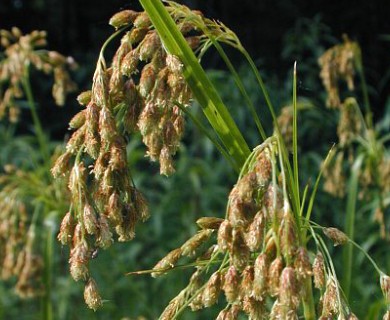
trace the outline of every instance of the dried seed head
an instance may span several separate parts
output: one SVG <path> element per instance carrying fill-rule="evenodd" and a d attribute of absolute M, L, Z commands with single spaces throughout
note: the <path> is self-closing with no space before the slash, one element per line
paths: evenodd
<path fill-rule="evenodd" d="M 226 300 L 231 304 L 233 303 L 237 300 L 239 292 L 240 276 L 236 268 L 235 268 L 234 265 L 230 266 L 226 273 L 224 277 L 223 288 L 224 294 L 225 292 Z"/>
<path fill-rule="evenodd" d="M 270 318 L 266 309 L 266 306 L 264 301 L 258 301 L 256 300 L 252 297 L 246 296 L 244 299 L 242 308 L 245 313 L 248 314 L 250 319 L 257 320 L 266 320 Z"/>
<path fill-rule="evenodd" d="M 154 278 L 159 276 L 165 273 L 167 269 L 173 268 L 179 259 L 182 255 L 182 251 L 180 248 L 176 248 L 178 249 L 175 249 L 170 252 L 153 267 L 154 272 L 151 274 Z"/>
<path fill-rule="evenodd" d="M 319 289 L 323 289 L 325 285 L 325 271 L 324 260 L 323 256 L 321 252 L 318 252 L 314 260 L 313 264 L 313 268 L 314 283 L 315 287 Z"/>
<path fill-rule="evenodd" d="M 109 226 L 108 221 L 108 220 L 104 214 L 101 214 L 99 218 L 99 229 L 98 236 L 96 240 L 96 244 L 100 247 L 104 249 L 106 249 L 111 246 L 112 243 L 114 242 L 112 233 Z"/>
<path fill-rule="evenodd" d="M 381 274 L 380 277 L 380 285 L 384 296 L 388 304 L 389 302 L 390 304 L 390 278 L 389 276 L 385 274 Z"/>
<path fill-rule="evenodd" d="M 339 245 L 343 245 L 347 243 L 349 239 L 348 238 L 345 233 L 336 228 L 330 227 L 328 228 L 324 228 L 323 231 L 326 236 L 333 241 L 334 245 L 335 246 Z"/>
<path fill-rule="evenodd" d="M 98 291 L 98 289 L 96 283 L 93 278 L 89 278 L 84 290 L 84 298 L 85 302 L 89 308 L 94 310 L 95 312 L 102 304 L 102 300 Z"/>
<path fill-rule="evenodd" d="M 132 10 L 124 10 L 115 14 L 110 18 L 109 23 L 112 26 L 116 29 L 118 29 L 122 27 L 130 24 L 133 23 L 140 13 Z"/>
<path fill-rule="evenodd" d="M 313 274 L 307 250 L 303 247 L 299 247 L 297 251 L 295 260 L 294 265 L 294 267 L 296 271 L 298 280 L 303 279 L 305 279 Z"/>
<path fill-rule="evenodd" d="M 221 289 L 221 276 L 220 272 L 216 271 L 218 272 L 213 273 L 209 280 L 208 281 L 202 295 L 202 299 L 204 307 L 209 307 L 213 305 L 217 302 Z"/>
<path fill-rule="evenodd" d="M 262 211 L 260 211 L 262 210 L 258 211 L 249 227 L 249 229 L 245 235 L 245 240 L 246 244 L 251 251 L 254 252 L 258 250 L 261 246 L 263 242 L 264 235 L 266 224 L 265 216 L 264 215 Z"/>
<path fill-rule="evenodd" d="M 233 241 L 231 251 L 231 256 L 230 254 L 232 264 L 239 270 L 243 270 L 247 265 L 249 260 L 250 254 L 249 248 L 246 245 L 243 238 L 241 231 L 237 229 L 233 229 Z"/>
<path fill-rule="evenodd" d="M 73 155 L 69 152 L 66 152 L 57 158 L 57 159 L 54 165 L 51 170 L 51 172 L 54 178 L 57 178 L 61 176 L 65 175 L 65 173 L 69 171 L 70 167 L 70 160 L 72 156 Z"/>
<path fill-rule="evenodd" d="M 122 214 L 123 206 L 120 197 L 117 192 L 113 192 L 110 196 L 109 199 L 107 209 L 106 208 L 108 217 L 112 224 L 116 226 L 117 225 L 121 224 L 123 219 Z"/>
<path fill-rule="evenodd" d="M 167 146 L 163 146 L 160 152 L 159 160 L 160 164 L 160 174 L 163 175 L 169 176 L 172 175 L 175 171 L 173 164 L 172 155 L 168 147 Z"/>
<path fill-rule="evenodd" d="M 156 76 L 156 71 L 154 66 L 153 63 L 147 63 L 142 70 L 139 85 L 139 92 L 143 98 L 147 98 L 151 92 L 155 84 Z"/>
<path fill-rule="evenodd" d="M 86 203 L 84 207 L 83 214 L 83 219 L 85 228 L 88 234 L 92 234 L 90 235 L 96 234 L 98 226 L 98 223 L 95 211 L 91 205 L 87 203 Z"/>
<path fill-rule="evenodd" d="M 292 267 L 285 267 L 282 272 L 280 278 L 280 285 L 279 300 L 281 304 L 291 310 L 296 310 L 299 304 L 299 290 L 297 281 L 295 271 Z"/>
<path fill-rule="evenodd" d="M 225 221 L 224 219 L 215 217 L 200 217 L 196 222 L 198 226 L 202 229 L 207 229 L 216 230 L 220 228 L 221 223 Z"/>
<path fill-rule="evenodd" d="M 74 220 L 70 211 L 65 214 L 65 215 L 62 220 L 60 228 L 60 231 L 57 237 L 57 239 L 63 244 L 61 245 L 70 244 L 72 240 L 73 231 L 74 233 L 75 224 Z"/>
<path fill-rule="evenodd" d="M 150 61 L 157 50 L 161 47 L 161 43 L 157 33 L 156 31 L 151 31 L 149 32 L 148 32 L 139 46 L 139 59 L 142 61 Z"/>
<path fill-rule="evenodd" d="M 267 288 L 269 280 L 268 278 L 269 266 L 268 258 L 266 254 L 265 253 L 261 253 L 256 259 L 254 265 L 254 271 L 253 290 L 252 294 L 255 299 L 260 301 L 265 299 L 265 296 L 267 292 Z"/>
<path fill-rule="evenodd" d="M 253 288 L 254 274 L 254 270 L 253 266 L 249 265 L 243 270 L 242 275 L 242 279 L 240 289 L 240 295 L 241 299 L 245 297 L 248 297 L 252 295 Z"/>
<path fill-rule="evenodd" d="M 146 200 L 142 193 L 138 190 L 138 189 L 134 188 L 132 190 L 132 194 L 135 208 L 138 214 L 138 216 L 142 222 L 145 222 L 150 216 L 148 205 Z"/>
<path fill-rule="evenodd" d="M 90 257 L 89 250 L 88 246 L 85 241 L 81 241 L 71 250 L 69 262 L 70 266 L 70 273 L 72 277 L 75 281 L 84 280 L 84 281 L 88 278 L 89 274 L 88 267 L 88 262 Z"/>
<path fill-rule="evenodd" d="M 295 254 L 297 247 L 297 231 L 294 219 L 290 210 L 286 210 L 284 214 L 282 220 L 279 233 L 280 243 L 282 253 L 284 257 L 287 261 L 291 261 Z"/>
<path fill-rule="evenodd" d="M 357 316 L 355 314 L 351 313 L 349 313 L 346 319 L 347 320 L 358 320 Z"/>
<path fill-rule="evenodd" d="M 274 259 L 269 268 L 268 273 L 268 284 L 269 292 L 271 296 L 275 296 L 279 294 L 280 275 L 281 275 L 283 268 L 283 262 L 281 257 L 276 257 L 278 258 Z"/>
<path fill-rule="evenodd" d="M 229 221 L 230 220 L 224 220 L 221 224 L 218 231 L 218 237 L 217 235 L 218 245 L 219 249 L 225 252 L 225 251 L 230 250 L 232 242 L 232 227 Z"/>
<path fill-rule="evenodd" d="M 166 66 L 167 66 L 169 71 L 173 73 L 181 74 L 183 70 L 183 65 L 179 59 L 179 58 L 173 55 L 169 54 L 166 57 Z"/>
<path fill-rule="evenodd" d="M 327 282 L 324 295 L 323 298 L 323 312 L 322 310 L 323 315 L 333 315 L 333 316 L 337 315 L 339 309 L 338 294 L 336 286 L 335 281 L 332 277 L 330 277 Z"/>
<path fill-rule="evenodd" d="M 390 320 L 390 310 L 386 311 L 386 312 L 383 317 L 383 320 Z"/>
<path fill-rule="evenodd" d="M 213 231 L 214 230 L 208 229 L 203 229 L 205 230 L 201 230 L 195 235 L 188 240 L 181 246 L 182 254 L 184 256 L 194 256 L 196 252 L 197 249 L 204 243 L 208 240 Z"/>

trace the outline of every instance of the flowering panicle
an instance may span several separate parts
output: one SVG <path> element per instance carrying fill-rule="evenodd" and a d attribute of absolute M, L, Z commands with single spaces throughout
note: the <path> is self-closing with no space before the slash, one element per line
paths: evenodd
<path fill-rule="evenodd" d="M 341 103 L 339 92 L 339 80 L 344 80 L 347 84 L 349 90 L 354 90 L 354 77 L 355 73 L 361 66 L 361 53 L 359 45 L 356 42 L 352 41 L 345 35 L 343 44 L 337 45 L 327 50 L 318 60 L 321 70 L 320 76 L 328 94 L 327 103 L 327 107 L 336 108 L 340 107 Z"/>
<path fill-rule="evenodd" d="M 111 17 L 110 24 L 117 29 L 123 29 L 123 36 L 110 65 L 105 59 L 102 52 L 98 60 L 91 89 L 80 94 L 78 100 L 84 108 L 70 120 L 70 129 L 74 131 L 67 144 L 65 153 L 58 158 L 52 170 L 54 177 L 66 176 L 72 204 L 68 213 L 64 217 L 58 237 L 59 241 L 70 246 L 70 269 L 73 279 L 85 281 L 87 287 L 90 281 L 89 263 L 96 248 L 107 249 L 115 240 L 128 241 L 134 238 L 136 224 L 146 220 L 149 215 L 145 198 L 135 186 L 129 170 L 126 147 L 129 136 L 135 132 L 140 132 L 147 149 L 146 155 L 153 161 L 159 161 L 161 174 L 169 175 L 174 172 L 173 157 L 177 150 L 184 131 L 184 117 L 181 109 L 189 104 L 191 94 L 183 74 L 183 65 L 177 57 L 167 54 L 156 31 L 153 27 L 146 12 L 137 12 L 130 10 L 124 10 Z M 173 252 L 167 259 L 161 261 L 159 269 L 170 268 L 181 255 L 192 256 L 214 230 L 207 228 L 185 244 L 181 250 Z M 95 310 L 101 303 L 94 303 L 85 295 L 86 303 Z M 178 25 L 184 25 L 183 17 L 172 15 Z M 186 31 L 195 30 L 188 21 Z M 197 37 L 200 32 L 191 32 L 191 37 Z"/>
<path fill-rule="evenodd" d="M 13 178 L 12 174 L 18 175 L 21 179 L 28 179 L 25 173 L 19 169 L 14 172 L 8 172 L 0 177 L 0 279 L 7 280 L 15 276 L 17 280 L 15 287 L 15 292 L 22 298 L 30 298 L 42 295 L 44 293 L 43 278 L 43 258 L 37 248 L 37 238 L 36 224 L 31 218 L 29 214 L 28 201 L 26 201 L 18 187 L 17 182 Z"/>
<path fill-rule="evenodd" d="M 40 48 L 46 46 L 46 32 L 36 30 L 24 36 L 18 28 L 14 27 L 10 31 L 6 30 L 0 30 L 0 47 L 4 47 L 4 59 L 0 61 L 0 84 L 5 87 L 0 96 L 0 119 L 2 119 L 8 110 L 8 116 L 11 122 L 16 122 L 20 113 L 17 101 L 24 97 L 25 84 L 29 66 L 32 65 L 37 69 L 47 74 L 53 74 L 54 78 L 54 83 L 52 89 L 53 96 L 57 105 L 62 106 L 65 104 L 65 98 L 68 93 L 73 91 L 77 88 L 75 84 L 71 79 L 68 70 L 76 67 L 75 61 L 70 57 L 66 57 L 55 51 L 47 51 Z"/>
<path fill-rule="evenodd" d="M 271 137 L 252 152 L 229 196 L 225 219 L 210 217 L 200 218 L 197 222 L 201 230 L 187 241 L 179 248 L 173 250 L 154 267 L 152 275 L 156 276 L 167 272 L 178 264 L 183 256 L 195 257 L 196 269 L 191 279 L 197 278 L 196 287 L 192 279 L 184 290 L 173 301 L 180 296 L 185 299 L 174 311 L 172 301 L 163 314 L 170 311 L 168 319 L 175 318 L 184 306 L 188 306 L 194 311 L 211 306 L 226 300 L 227 306 L 223 306 L 216 319 L 236 319 L 240 313 L 244 313 L 251 319 L 298 319 L 301 308 L 301 301 L 307 281 L 314 281 L 315 287 L 321 290 L 322 308 L 320 312 L 324 316 L 337 316 L 346 317 L 351 315 L 340 295 L 337 280 L 327 269 L 321 253 L 318 253 L 313 262 L 312 254 L 300 241 L 296 218 L 290 206 L 288 197 L 283 191 L 283 174 L 276 180 L 276 172 L 281 172 L 277 166 L 278 145 L 275 137 Z M 341 232 L 333 228 L 324 228 L 325 233 L 340 244 L 345 242 Z M 210 249 L 205 248 L 211 243 Z"/>

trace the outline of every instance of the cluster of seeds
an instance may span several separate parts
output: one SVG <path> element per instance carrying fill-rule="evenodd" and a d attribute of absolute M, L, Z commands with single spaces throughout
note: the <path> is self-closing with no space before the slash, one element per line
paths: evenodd
<path fill-rule="evenodd" d="M 320 319 L 353 319 L 357 319 L 350 311 L 340 297 L 338 283 L 335 276 L 330 271 L 320 251 L 314 256 L 301 244 L 296 219 L 290 207 L 289 201 L 283 189 L 283 181 L 285 177 L 281 173 L 281 180 L 276 178 L 278 148 L 275 139 L 271 139 L 255 149 L 244 168 L 237 183 L 229 195 L 226 218 L 205 217 L 196 221 L 202 229 L 179 248 L 173 250 L 155 266 L 152 275 L 158 276 L 172 270 L 182 256 L 196 257 L 196 269 L 187 286 L 172 300 L 159 318 L 165 320 L 176 318 L 183 309 L 188 306 L 194 311 L 212 306 L 217 303 L 226 305 L 217 316 L 216 320 L 239 319 L 239 314 L 244 313 L 251 319 L 298 319 L 300 310 L 301 298 L 305 296 L 306 285 L 311 286 L 311 280 L 321 293 L 319 308 Z M 347 239 L 343 233 L 334 228 L 326 228 L 324 233 L 337 244 L 343 244 Z M 212 237 L 215 243 L 208 247 Z"/>
<path fill-rule="evenodd" d="M 70 57 L 66 57 L 55 51 L 49 51 L 36 48 L 46 47 L 46 31 L 34 31 L 29 34 L 23 35 L 19 28 L 13 27 L 11 31 L 4 30 L 0 30 L 0 43 L 4 50 L 4 59 L 0 59 L 0 119 L 3 118 L 8 109 L 8 115 L 11 122 L 16 122 L 20 112 L 16 101 L 24 97 L 24 87 L 29 66 L 32 65 L 38 70 L 42 71 L 47 74 L 53 74 L 54 78 L 54 83 L 52 89 L 53 96 L 57 105 L 62 106 L 65 104 L 65 98 L 68 93 L 76 89 L 76 85 L 71 80 L 67 69 L 76 67 L 74 60 Z"/>
<path fill-rule="evenodd" d="M 89 307 L 96 310 L 101 304 L 95 281 L 91 278 L 88 265 L 98 247 L 106 250 L 114 241 L 114 232 L 118 237 L 118 241 L 130 241 L 135 235 L 135 227 L 137 222 L 146 220 L 149 215 L 145 199 L 135 186 L 131 177 L 127 158 L 126 145 L 130 135 L 139 131 L 147 148 L 146 155 L 153 161 L 159 161 L 161 174 L 169 175 L 174 172 L 173 157 L 177 151 L 184 129 L 184 117 L 180 108 L 187 106 L 191 96 L 183 75 L 183 66 L 177 57 L 167 54 L 146 13 L 127 10 L 115 14 L 109 22 L 119 31 L 125 32 L 110 65 L 105 60 L 102 52 L 99 58 L 93 79 L 92 89 L 79 95 L 78 100 L 85 108 L 70 121 L 70 128 L 75 130 L 67 144 L 65 153 L 59 157 L 52 170 L 54 177 L 67 176 L 69 189 L 71 193 L 71 206 L 69 212 L 64 216 L 58 237 L 59 241 L 70 246 L 70 272 L 74 279 L 85 281 L 85 300 Z M 194 50 L 199 45 L 199 37 L 195 35 L 195 27 L 181 18 L 172 16 Z"/>
<path fill-rule="evenodd" d="M 42 281 L 43 261 L 42 257 L 37 249 L 36 226 L 29 215 L 26 205 L 27 201 L 21 201 L 25 198 L 20 192 L 18 188 L 17 182 L 12 180 L 12 175 L 1 175 L 0 180 L 0 276 L 2 280 L 6 280 L 12 277 L 17 277 L 17 282 L 15 286 L 16 293 L 22 298 L 31 298 L 43 294 L 44 290 Z M 24 172 L 18 171 L 14 173 L 23 179 Z M 13 167 L 6 170 L 15 170 Z"/>
<path fill-rule="evenodd" d="M 342 103 L 339 94 L 339 80 L 345 80 L 350 90 L 354 90 L 354 75 L 361 67 L 361 53 L 358 44 L 345 37 L 343 44 L 337 45 L 327 50 L 319 60 L 321 67 L 321 77 L 328 94 L 328 106 L 339 108 L 340 114 L 337 132 L 339 139 L 339 144 L 333 160 L 324 169 L 324 190 L 337 197 L 345 197 L 347 169 L 353 164 L 356 157 L 356 150 L 360 150 L 359 154 L 365 154 L 360 171 L 359 182 L 361 189 L 358 198 L 372 200 L 373 189 L 379 200 L 375 210 L 374 218 L 379 224 L 382 238 L 386 238 L 385 215 L 386 205 L 382 199 L 384 195 L 388 193 L 390 183 L 390 158 L 383 144 L 377 137 L 371 123 L 370 115 L 366 115 L 367 119 L 364 118 L 355 97 L 346 97 Z M 355 148 L 360 142 L 362 148 Z"/>
<path fill-rule="evenodd" d="M 321 68 L 320 76 L 328 94 L 327 101 L 327 106 L 333 108 L 338 108 L 341 103 L 339 92 L 339 81 L 344 80 L 347 84 L 349 90 L 354 90 L 354 77 L 356 69 L 361 65 L 361 53 L 359 45 L 355 42 L 351 41 L 345 34 L 344 39 L 344 43 L 335 46 L 329 49 L 320 57 L 318 61 Z"/>

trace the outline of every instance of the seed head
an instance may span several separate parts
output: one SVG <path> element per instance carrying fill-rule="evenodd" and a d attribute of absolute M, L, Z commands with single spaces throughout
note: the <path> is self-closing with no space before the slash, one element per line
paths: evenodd
<path fill-rule="evenodd" d="M 208 229 L 204 229 L 202 230 L 201 230 L 195 235 L 188 240 L 181 246 L 182 254 L 184 256 L 194 256 L 196 252 L 197 249 L 204 243 L 208 240 L 213 231 L 214 230 Z"/>
<path fill-rule="evenodd" d="M 245 240 L 246 244 L 251 251 L 254 252 L 258 250 L 262 244 L 263 242 L 264 235 L 266 223 L 265 218 L 262 211 L 258 211 L 249 227 L 248 231 L 245 235 Z"/>
<path fill-rule="evenodd" d="M 57 237 L 57 239 L 63 244 L 61 245 L 69 244 L 71 243 L 72 237 L 74 230 L 75 224 L 74 220 L 70 211 L 65 214 L 65 215 L 62 220 L 60 228 L 60 231 Z"/>
<path fill-rule="evenodd" d="M 313 274 L 308 254 L 307 250 L 303 247 L 299 247 L 297 251 L 295 260 L 294 265 L 294 267 L 296 271 L 298 280 L 301 279 L 305 279 Z"/>
<path fill-rule="evenodd" d="M 285 267 L 282 272 L 280 278 L 280 285 L 279 300 L 281 304 L 291 310 L 296 310 L 299 304 L 299 290 L 297 281 L 295 271 L 292 267 Z"/>
<path fill-rule="evenodd" d="M 383 317 L 383 320 L 390 320 L 390 310 L 386 311 L 386 312 Z"/>
<path fill-rule="evenodd" d="M 314 260 L 313 265 L 313 266 L 314 286 L 319 289 L 323 289 L 325 285 L 325 271 L 324 260 L 323 256 L 321 252 L 318 252 Z"/>
<path fill-rule="evenodd" d="M 96 240 L 96 244 L 100 247 L 104 249 L 106 249 L 111 246 L 112 243 L 114 242 L 111 230 L 110 229 L 108 222 L 108 220 L 104 214 L 103 214 L 99 216 L 99 221 L 98 236 Z"/>
<path fill-rule="evenodd" d="M 268 273 L 268 284 L 269 292 L 271 296 L 275 296 L 279 294 L 279 290 L 280 276 L 282 272 L 283 268 L 283 262 L 281 257 L 278 257 L 274 260 L 273 260 L 269 268 Z"/>
<path fill-rule="evenodd" d="M 90 103 L 92 94 L 92 91 L 90 90 L 80 93 L 77 97 L 77 101 L 80 103 L 78 104 L 85 106 Z"/>
<path fill-rule="evenodd" d="M 249 265 L 243 270 L 242 275 L 242 279 L 240 289 L 240 296 L 241 298 L 248 297 L 252 295 L 253 288 L 254 274 L 254 270 L 253 266 Z"/>
<path fill-rule="evenodd" d="M 384 296 L 387 302 L 390 303 L 390 278 L 389 276 L 385 274 L 381 274 L 380 279 L 380 285 Z"/>
<path fill-rule="evenodd" d="M 173 268 L 179 259 L 182 255 L 182 251 L 180 248 L 176 248 L 178 249 L 175 249 L 170 252 L 153 267 L 154 272 L 151 274 L 154 278 L 159 276 L 165 273 L 167 268 L 168 269 Z"/>
<path fill-rule="evenodd" d="M 334 245 L 335 246 L 339 245 L 343 245 L 347 243 L 349 239 L 348 238 L 345 233 L 336 228 L 330 227 L 328 228 L 324 228 L 323 231 L 326 236 L 333 241 Z"/>
<path fill-rule="evenodd" d="M 217 302 L 221 289 L 221 276 L 220 272 L 216 271 L 218 272 L 213 273 L 209 280 L 208 281 L 202 295 L 202 299 L 204 307 L 209 307 L 213 305 Z"/>
<path fill-rule="evenodd" d="M 86 285 L 85 284 L 84 294 L 84 298 L 85 302 L 89 308 L 94 310 L 95 312 L 102 304 L 102 302 L 96 283 L 93 278 L 90 277 Z"/>
<path fill-rule="evenodd" d="M 323 298 L 323 309 L 322 313 L 325 315 L 333 315 L 333 316 L 337 314 L 339 310 L 338 295 L 338 294 L 335 282 L 332 277 L 330 277 L 327 282 L 324 295 Z"/>
<path fill-rule="evenodd" d="M 110 18 L 109 23 L 112 26 L 116 29 L 118 29 L 122 27 L 130 24 L 133 23 L 140 13 L 132 10 L 124 10 L 115 14 Z"/>
<path fill-rule="evenodd" d="M 95 211 L 91 205 L 87 203 L 86 203 L 84 207 L 83 214 L 83 219 L 85 228 L 88 234 L 92 234 L 90 235 L 96 234 L 98 226 L 98 223 Z"/>
<path fill-rule="evenodd" d="M 219 229 L 220 226 L 223 221 L 225 221 L 225 220 L 221 218 L 211 217 L 200 217 L 196 222 L 198 226 L 202 229 L 208 229 L 215 230 Z"/>
<path fill-rule="evenodd" d="M 263 300 L 265 299 L 265 295 L 267 291 L 268 282 L 269 282 L 268 276 L 269 268 L 269 264 L 267 255 L 265 253 L 261 253 L 256 259 L 254 265 L 254 270 L 253 291 L 252 293 L 253 297 L 257 300 Z"/>
<path fill-rule="evenodd" d="M 224 220 L 221 224 L 218 231 L 218 235 L 217 237 L 219 249 L 225 252 L 225 251 L 230 250 L 232 243 L 232 227 L 229 221 L 230 220 Z"/>
<path fill-rule="evenodd" d="M 233 303 L 237 300 L 239 292 L 240 276 L 236 268 L 235 268 L 234 265 L 230 266 L 226 273 L 224 277 L 223 288 L 226 298 L 227 302 L 232 304 Z"/>

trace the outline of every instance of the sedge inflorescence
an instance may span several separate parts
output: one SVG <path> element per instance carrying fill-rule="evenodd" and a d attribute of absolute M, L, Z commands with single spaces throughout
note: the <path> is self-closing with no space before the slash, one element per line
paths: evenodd
<path fill-rule="evenodd" d="M 387 237 L 385 225 L 385 213 L 387 206 L 382 199 L 389 191 L 390 179 L 390 157 L 372 122 L 372 117 L 367 94 L 364 101 L 365 113 L 364 115 L 355 96 L 350 91 L 345 97 L 341 98 L 343 92 L 341 83 L 346 81 L 349 91 L 356 90 L 355 75 L 360 74 L 362 90 L 364 91 L 364 78 L 361 54 L 361 50 L 358 44 L 345 36 L 344 42 L 329 49 L 320 57 L 319 62 L 321 69 L 321 77 L 327 93 L 327 106 L 339 109 L 339 117 L 337 132 L 339 143 L 333 158 L 324 169 L 324 190 L 337 197 L 344 197 L 347 189 L 347 177 L 350 172 L 349 168 L 355 164 L 359 157 L 363 157 L 359 170 L 359 184 L 362 189 L 359 194 L 359 198 L 371 201 L 375 190 L 374 195 L 378 200 L 375 206 L 373 216 L 380 226 L 380 233 L 383 239 Z"/>
<path fill-rule="evenodd" d="M 229 196 L 226 215 L 224 219 L 213 217 L 204 217 L 198 220 L 199 232 L 178 248 L 173 250 L 154 267 L 152 276 L 159 276 L 174 268 L 182 257 L 195 257 L 195 271 L 190 278 L 189 285 L 178 294 L 169 304 L 160 317 L 165 320 L 176 318 L 187 306 L 194 311 L 212 306 L 218 303 L 222 309 L 216 319 L 239 319 L 240 314 L 245 314 L 251 319 L 298 319 L 305 290 L 312 282 L 320 291 L 319 313 L 322 319 L 332 319 L 337 316 L 341 319 L 352 319 L 353 315 L 340 295 L 337 278 L 333 275 L 320 250 L 317 254 L 311 253 L 301 241 L 298 218 L 291 209 L 290 202 L 284 188 L 285 179 L 284 172 L 278 165 L 278 145 L 274 136 L 256 148 L 249 158 Z M 339 231 L 333 227 L 325 230 L 332 240 L 338 239 Z"/>
<path fill-rule="evenodd" d="M 177 151 L 184 129 L 184 118 L 182 109 L 189 104 L 191 94 L 184 77 L 183 65 L 177 57 L 167 53 L 146 12 L 136 12 L 128 9 L 114 15 L 109 23 L 116 28 L 118 34 L 124 33 L 110 65 L 104 58 L 102 49 L 93 78 L 92 89 L 79 95 L 78 100 L 85 108 L 73 117 L 69 126 L 74 131 L 66 146 L 66 150 L 58 159 L 52 170 L 54 177 L 67 176 L 71 198 L 71 205 L 69 211 L 63 218 L 58 238 L 62 245 L 70 245 L 70 272 L 75 281 L 85 281 L 85 300 L 89 307 L 96 310 L 101 304 L 95 281 L 91 277 L 88 266 L 94 251 L 100 248 L 106 249 L 113 243 L 116 233 L 118 241 L 128 241 L 134 238 L 136 223 L 147 220 L 149 213 L 145 198 L 135 185 L 131 176 L 127 156 L 126 146 L 129 137 L 139 131 L 147 148 L 146 155 L 150 160 L 160 162 L 160 174 L 169 175 L 174 172 L 173 157 Z M 199 36 L 191 23 L 172 11 L 171 15 L 193 50 L 199 45 Z"/>
<path fill-rule="evenodd" d="M 8 111 L 8 117 L 11 122 L 17 122 L 20 111 L 17 101 L 24 97 L 24 87 L 30 65 L 32 65 L 38 70 L 48 74 L 52 74 L 54 78 L 54 82 L 52 88 L 52 94 L 55 101 L 58 106 L 64 106 L 66 95 L 76 89 L 76 85 L 71 79 L 69 73 L 69 69 L 74 69 L 76 64 L 73 58 L 64 56 L 58 52 L 41 49 L 47 45 L 46 32 L 36 30 L 24 35 L 17 27 L 13 27 L 10 31 L 4 29 L 0 30 L 0 47 L 4 47 L 4 58 L 0 62 L 0 90 L 0 108 L 0 120 Z"/>

